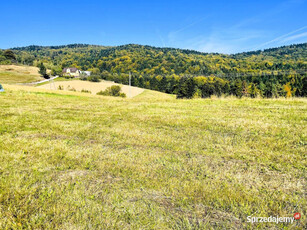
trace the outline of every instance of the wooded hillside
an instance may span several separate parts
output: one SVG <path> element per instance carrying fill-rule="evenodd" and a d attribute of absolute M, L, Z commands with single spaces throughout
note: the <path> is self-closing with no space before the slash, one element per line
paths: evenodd
<path fill-rule="evenodd" d="M 181 97 L 207 97 L 212 95 L 231 94 L 238 96 L 249 96 L 253 97 L 260 96 L 267 97 L 290 96 L 306 96 L 307 44 L 307 43 L 294 45 L 229 55 L 214 53 L 204 53 L 196 51 L 171 48 L 161 48 L 131 44 L 114 47 L 80 44 L 75 44 L 63 46 L 33 46 L 14 48 L 10 51 L 0 51 L 0 63 L 5 64 L 12 62 L 38 66 L 41 61 L 55 74 L 60 74 L 62 69 L 66 67 L 76 67 L 82 70 L 90 70 L 94 74 L 87 80 L 96 81 L 100 79 L 112 80 L 119 83 L 128 84 L 128 73 L 132 72 L 132 85 L 157 90 L 168 93 L 173 93 Z"/>

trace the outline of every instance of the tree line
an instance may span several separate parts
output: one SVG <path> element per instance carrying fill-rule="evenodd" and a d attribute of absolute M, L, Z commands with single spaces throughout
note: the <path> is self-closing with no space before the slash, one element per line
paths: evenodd
<path fill-rule="evenodd" d="M 203 53 L 197 51 L 136 45 L 131 44 L 122 46 L 110 47 L 81 44 L 75 44 L 64 46 L 52 46 L 48 47 L 32 46 L 17 48 L 0 52 L 0 63 L 16 63 L 39 66 L 40 72 L 45 73 L 44 66 L 49 69 L 53 75 L 60 75 L 64 67 L 75 67 L 82 70 L 89 70 L 93 75 L 82 80 L 98 81 L 102 79 L 109 80 L 128 85 L 130 71 L 132 75 L 132 85 L 139 87 L 175 94 L 180 98 L 204 97 L 227 95 L 234 95 L 238 97 L 246 96 L 253 97 L 306 96 L 307 43 L 288 46 L 229 55 L 213 53 Z"/>
<path fill-rule="evenodd" d="M 214 75 L 207 76 L 187 75 L 144 75 L 140 75 L 135 73 L 131 74 L 131 85 L 134 86 L 158 91 L 172 94 L 176 94 L 178 98 L 193 98 L 197 97 L 204 98 L 210 97 L 214 95 L 219 97 L 232 95 L 240 98 L 244 96 L 253 98 L 258 97 L 268 98 L 287 97 L 297 96 L 298 97 L 307 97 L 307 78 L 306 73 L 302 74 L 294 72 L 289 72 L 287 73 L 282 73 L 259 75 L 243 75 L 236 77 L 218 77 Z M 129 85 L 129 74 L 112 74 L 105 72 L 100 75 L 93 75 L 82 80 L 100 81 L 100 79 L 112 81 L 119 83 Z"/>

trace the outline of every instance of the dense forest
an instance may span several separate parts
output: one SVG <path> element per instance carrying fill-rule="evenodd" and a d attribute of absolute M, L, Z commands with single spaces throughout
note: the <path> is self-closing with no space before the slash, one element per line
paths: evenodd
<path fill-rule="evenodd" d="M 0 51 L 0 64 L 16 63 L 39 66 L 43 63 L 47 68 L 52 70 L 52 74 L 61 74 L 62 69 L 66 67 L 76 67 L 82 70 L 92 71 L 92 76 L 83 79 L 86 80 L 97 81 L 101 79 L 110 80 L 128 85 L 129 72 L 132 76 L 131 81 L 132 85 L 144 88 L 152 89 L 168 93 L 177 94 L 178 98 L 209 97 L 213 95 L 234 95 L 238 97 L 247 96 L 254 97 L 307 96 L 307 80 L 306 76 L 307 64 L 307 43 L 294 45 L 229 55 L 214 53 L 204 53 L 196 51 L 171 48 L 161 48 L 131 44 L 113 47 L 79 44 L 75 44 L 63 46 L 30 46 Z"/>

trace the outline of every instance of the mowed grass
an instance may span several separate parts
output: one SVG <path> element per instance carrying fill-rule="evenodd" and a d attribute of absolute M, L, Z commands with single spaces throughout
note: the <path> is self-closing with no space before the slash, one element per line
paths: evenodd
<path fill-rule="evenodd" d="M 42 80 L 42 79 L 38 73 L 38 69 L 37 67 L 29 66 L 7 65 L 0 65 L 0 84 L 6 84 L 25 83 L 29 83 L 37 81 Z"/>
<path fill-rule="evenodd" d="M 46 91 L 5 85 L 6 91 L 0 95 L 0 229 L 231 229 L 304 229 L 306 225 L 306 151 L 307 99 L 230 99 L 177 100 L 172 96 L 147 90 L 133 99 L 114 98 L 53 91 Z M 247 216 L 292 216 L 296 212 L 301 212 L 302 218 L 293 224 L 258 223 L 254 224 L 247 223 Z"/>
<path fill-rule="evenodd" d="M 37 87 L 47 89 L 58 89 L 60 85 L 64 89 L 62 90 L 68 91 L 72 88 L 80 92 L 83 90 L 88 90 L 94 95 L 101 91 L 107 90 L 105 89 L 114 85 L 120 85 L 121 87 L 121 92 L 125 93 L 128 98 L 131 93 L 131 97 L 134 97 L 140 94 L 144 91 L 144 89 L 137 87 L 133 87 L 132 85 L 131 90 L 128 85 L 123 85 L 115 83 L 111 81 L 91 82 L 87 81 L 76 80 L 72 80 L 68 81 L 59 81 L 46 84 L 43 84 Z"/>

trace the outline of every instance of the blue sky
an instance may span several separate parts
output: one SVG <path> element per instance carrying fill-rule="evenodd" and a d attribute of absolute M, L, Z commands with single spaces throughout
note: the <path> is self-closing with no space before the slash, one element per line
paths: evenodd
<path fill-rule="evenodd" d="M 233 53 L 268 48 L 297 43 L 307 42 L 307 0 L 283 0 L 275 1 L 265 0 L 251 1 L 247 0 L 243 1 L 234 0 L 230 1 L 172 0 L 138 1 L 110 0 L 60 1 L 56 0 L 50 1 L 35 1 L 18 0 L 16 1 L 1 1 L 0 28 L 0 48 L 4 49 L 14 47 L 30 45 L 59 45 L 75 43 L 81 43 L 103 45 L 120 45 L 132 43 L 162 47 L 170 47 L 190 49 L 207 52 Z"/>

